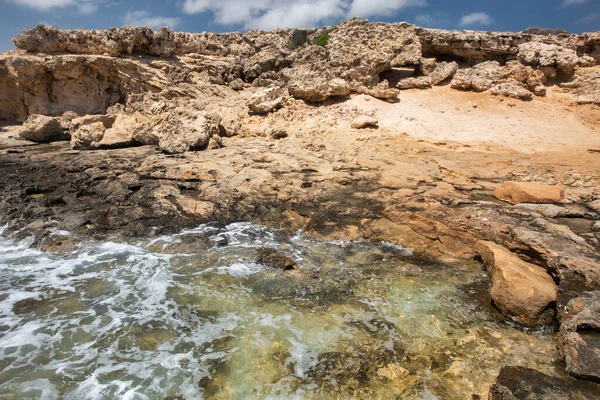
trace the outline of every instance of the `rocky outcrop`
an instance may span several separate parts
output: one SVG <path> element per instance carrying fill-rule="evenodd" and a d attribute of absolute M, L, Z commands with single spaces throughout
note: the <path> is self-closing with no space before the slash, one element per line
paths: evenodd
<path fill-rule="evenodd" d="M 30 115 L 23 125 L 23 129 L 18 134 L 24 139 L 36 142 L 45 143 L 64 140 L 69 140 L 70 136 L 69 132 L 70 128 L 70 122 L 64 119 L 55 117 L 51 117 L 40 115 Z"/>
<path fill-rule="evenodd" d="M 522 203 L 559 203 L 563 201 L 564 197 L 564 187 L 557 185 L 548 185 L 532 182 L 519 182 L 505 181 L 492 194 L 499 199 L 515 204 Z"/>
<path fill-rule="evenodd" d="M 280 88 L 268 88 L 258 92 L 251 96 L 248 102 L 248 108 L 253 112 L 261 114 L 268 113 L 273 111 L 283 106 L 284 98 L 284 90 Z"/>
<path fill-rule="evenodd" d="M 558 339 L 560 350 L 565 359 L 567 371 L 577 377 L 600 382 L 600 291 L 581 293 L 579 297 L 572 299 L 562 311 L 561 316 L 562 322 Z"/>
<path fill-rule="evenodd" d="M 553 304 L 557 301 L 556 292 L 557 286 L 545 269 L 530 263 L 525 262 L 505 248 L 494 243 L 486 241 L 481 241 L 476 244 L 475 249 L 483 260 L 491 276 L 492 281 L 491 294 L 494 304 L 505 314 L 524 325 L 536 325 L 550 322 L 554 316 Z"/>
<path fill-rule="evenodd" d="M 417 31 L 422 47 L 424 57 L 447 57 L 458 58 L 471 64 L 475 64 L 486 61 L 496 61 L 503 62 L 518 59 L 521 45 L 528 42 L 557 46 L 573 51 L 580 57 L 590 53 L 596 60 L 600 60 L 600 33 L 590 33 L 578 35 L 573 35 L 565 33 L 545 35 L 537 35 L 529 33 L 466 31 L 449 31 L 437 29 L 430 29 L 418 28 Z"/>
<path fill-rule="evenodd" d="M 576 399 L 589 399 L 600 398 L 600 386 L 594 383 L 552 376 L 547 375 L 536 370 L 524 367 L 504 367 L 500 371 L 495 384 L 490 389 L 489 396 L 489 400 L 513 400 L 520 399 L 553 400 Z"/>

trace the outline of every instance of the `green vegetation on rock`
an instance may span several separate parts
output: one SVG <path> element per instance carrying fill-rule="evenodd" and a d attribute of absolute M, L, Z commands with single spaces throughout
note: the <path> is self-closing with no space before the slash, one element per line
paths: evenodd
<path fill-rule="evenodd" d="M 322 33 L 316 38 L 314 43 L 319 46 L 324 47 L 326 46 L 329 40 L 329 35 L 337 28 L 331 28 L 326 30 Z"/>

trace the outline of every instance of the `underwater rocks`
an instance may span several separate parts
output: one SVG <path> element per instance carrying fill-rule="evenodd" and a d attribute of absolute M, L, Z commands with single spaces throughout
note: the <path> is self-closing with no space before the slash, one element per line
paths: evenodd
<path fill-rule="evenodd" d="M 476 244 L 476 250 L 482 258 L 490 273 L 492 281 L 491 293 L 494 304 L 505 314 L 524 325 L 536 325 L 551 322 L 554 317 L 555 312 L 552 306 L 556 301 L 556 294 L 557 286 L 550 275 L 543 268 L 524 261 L 503 247 L 491 242 L 481 241 Z"/>
<path fill-rule="evenodd" d="M 600 385 L 579 380 L 561 378 L 547 375 L 538 371 L 529 368 L 521 367 L 504 367 L 501 370 L 496 382 L 490 389 L 489 396 L 489 400 L 552 400 L 575 399 L 591 399 L 600 398 Z"/>
<path fill-rule="evenodd" d="M 291 258 L 280 253 L 276 249 L 268 248 L 262 248 L 259 252 L 256 261 L 257 263 L 273 268 L 283 270 L 293 270 L 296 264 Z"/>

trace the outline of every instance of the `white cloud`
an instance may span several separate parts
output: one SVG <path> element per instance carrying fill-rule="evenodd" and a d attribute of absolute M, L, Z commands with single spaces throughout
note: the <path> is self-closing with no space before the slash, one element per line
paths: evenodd
<path fill-rule="evenodd" d="M 425 27 L 442 27 L 450 24 L 450 20 L 447 14 L 442 12 L 434 12 L 436 13 L 424 14 L 420 14 L 415 17 L 415 23 L 420 26 Z"/>
<path fill-rule="evenodd" d="M 573 5 L 580 5 L 585 3 L 589 0 L 563 0 L 562 5 L 563 8 L 566 7 Z"/>
<path fill-rule="evenodd" d="M 163 26 L 167 26 L 173 28 L 178 25 L 180 21 L 179 18 L 171 17 L 157 16 L 153 16 L 147 11 L 131 11 L 133 12 L 128 12 L 124 15 L 123 20 L 124 24 L 134 26 L 147 26 L 153 28 L 155 28 Z"/>
<path fill-rule="evenodd" d="M 88 0 L 10 0 L 12 3 L 45 12 L 55 8 L 77 7 L 80 13 L 85 14 L 93 14 L 98 8 L 100 1 Z"/>
<path fill-rule="evenodd" d="M 426 5 L 426 0 L 256 0 L 252 1 L 242 0 L 234 0 L 217 2 L 212 0 L 185 0 L 182 8 L 185 13 L 190 14 L 209 12 L 213 13 L 215 22 L 222 25 L 242 25 L 246 28 L 271 29 L 278 27 L 311 27 L 330 22 L 337 22 L 341 19 L 351 18 L 355 16 L 368 17 L 379 15 L 387 15 L 405 7 Z"/>
<path fill-rule="evenodd" d="M 487 13 L 483 12 L 476 12 L 463 16 L 460 21 L 460 26 L 483 25 L 483 26 L 492 24 L 492 19 Z"/>
<path fill-rule="evenodd" d="M 410 7 L 419 7 L 426 6 L 427 2 L 424 0 L 353 0 L 348 13 L 349 18 L 357 16 L 362 17 L 366 17 L 388 15 L 400 9 Z"/>
<path fill-rule="evenodd" d="M 582 24 L 590 24 L 597 21 L 600 21 L 600 13 L 596 12 L 594 12 L 576 21 L 577 23 Z"/>

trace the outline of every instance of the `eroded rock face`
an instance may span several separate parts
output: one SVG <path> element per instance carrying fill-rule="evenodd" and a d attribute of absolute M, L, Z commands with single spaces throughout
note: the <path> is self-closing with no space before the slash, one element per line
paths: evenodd
<path fill-rule="evenodd" d="M 577 377 L 596 381 L 600 381 L 600 291 L 581 293 L 581 296 L 570 300 L 562 314 L 563 323 L 561 325 L 558 337 L 559 347 L 567 366 L 567 371 Z"/>
<path fill-rule="evenodd" d="M 542 268 L 533 264 L 525 262 L 505 248 L 489 241 L 481 241 L 476 244 L 475 249 L 482 258 L 490 273 L 492 280 L 491 294 L 495 305 L 505 314 L 524 325 L 536 325 L 551 322 L 554 316 L 553 304 L 557 299 L 556 294 L 557 286 L 550 275 Z"/>
<path fill-rule="evenodd" d="M 70 122 L 59 118 L 40 115 L 31 115 L 25 122 L 23 128 L 19 134 L 22 138 L 36 142 L 45 143 L 70 139 L 69 128 L 70 130 Z"/>
<path fill-rule="evenodd" d="M 564 187 L 557 185 L 553 186 L 531 182 L 516 182 L 505 181 L 501 185 L 493 194 L 497 198 L 514 204 L 523 203 L 560 203 L 564 198 Z"/>

